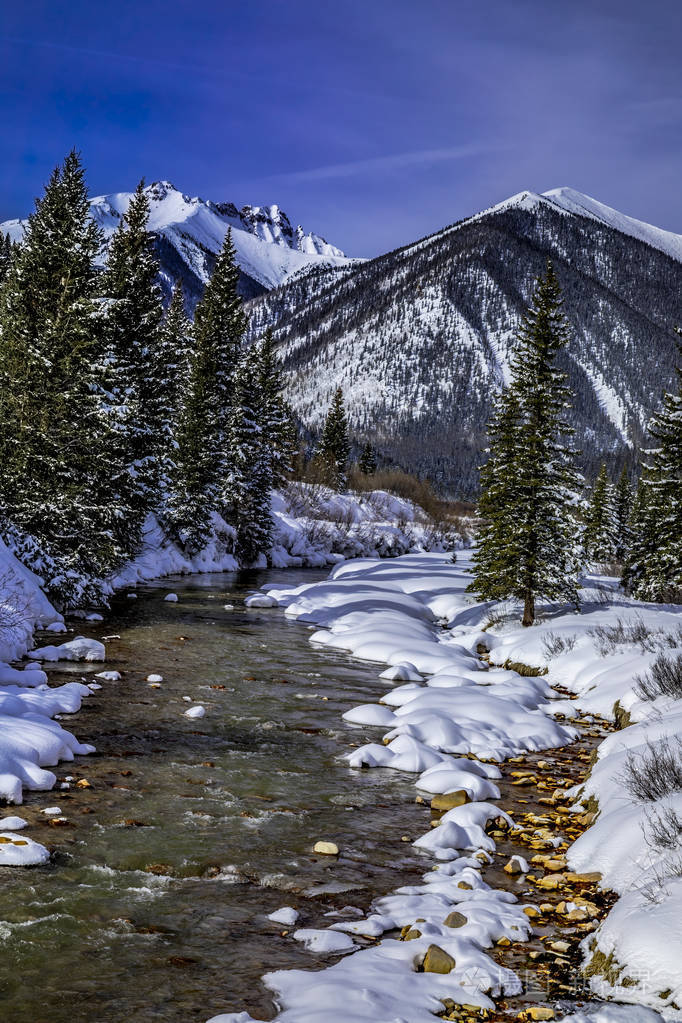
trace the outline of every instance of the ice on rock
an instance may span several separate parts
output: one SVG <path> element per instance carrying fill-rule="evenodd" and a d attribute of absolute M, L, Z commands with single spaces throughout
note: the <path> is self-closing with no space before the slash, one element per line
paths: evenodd
<path fill-rule="evenodd" d="M 120 672 L 113 670 L 109 671 L 105 671 L 97 673 L 95 677 L 105 681 L 113 682 L 121 680 L 121 676 Z"/>
<path fill-rule="evenodd" d="M 191 719 L 197 719 L 205 717 L 206 710 L 204 706 L 198 705 L 188 709 L 184 712 L 184 716 Z"/>
<path fill-rule="evenodd" d="M 351 709 L 343 714 L 343 719 L 352 724 L 383 726 L 392 724 L 395 720 L 395 716 L 389 708 L 384 706 L 370 704 L 361 706 Z"/>
<path fill-rule="evenodd" d="M 153 673 L 146 676 L 146 682 L 159 683 L 163 682 L 163 676 L 159 674 Z"/>
<path fill-rule="evenodd" d="M 286 926 L 293 926 L 297 921 L 299 917 L 298 911 L 291 907 L 283 907 L 267 915 L 268 920 Z"/>
<path fill-rule="evenodd" d="M 380 674 L 379 678 L 395 681 L 412 681 L 417 682 L 422 680 L 422 676 L 417 670 L 414 665 L 409 662 L 401 662 L 386 669 Z"/>
<path fill-rule="evenodd" d="M 63 813 L 59 806 L 53 806 L 45 808 L 40 812 L 47 816 L 59 816 Z"/>
<path fill-rule="evenodd" d="M 167 594 L 163 598 L 165 602 L 178 602 L 178 595 L 172 592 Z"/>
<path fill-rule="evenodd" d="M 17 831 L 22 829 L 27 826 L 27 821 L 18 816 L 10 816 L 0 819 L 0 830 L 5 831 Z"/>
<path fill-rule="evenodd" d="M 67 627 L 64 622 L 59 621 L 57 622 L 53 622 L 46 626 L 45 631 L 52 633 L 65 633 L 68 631 Z"/>
<path fill-rule="evenodd" d="M 93 662 L 106 660 L 106 653 L 104 644 L 97 640 L 81 636 L 77 637 L 58 646 L 47 646 L 31 650 L 28 656 L 33 657 L 37 660 L 53 662 L 62 661 L 80 661 Z"/>
<path fill-rule="evenodd" d="M 49 851 L 42 845 L 29 838 L 17 838 L 14 834 L 9 832 L 0 834 L 0 866 L 35 866 L 47 862 L 50 856 Z"/>
<path fill-rule="evenodd" d="M 246 607 L 274 607 L 278 604 L 275 598 L 266 594 L 259 593 L 247 597 L 244 602 Z"/>
<path fill-rule="evenodd" d="M 332 930 L 300 929 L 293 933 L 294 939 L 303 943 L 307 950 L 324 954 L 337 953 L 351 951 L 356 947 L 352 939 L 347 935 Z"/>

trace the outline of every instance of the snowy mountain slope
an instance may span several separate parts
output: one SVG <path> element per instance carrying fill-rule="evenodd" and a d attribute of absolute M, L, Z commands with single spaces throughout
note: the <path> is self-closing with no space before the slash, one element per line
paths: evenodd
<path fill-rule="evenodd" d="M 525 192 L 414 244 L 362 264 L 334 270 L 316 269 L 248 303 L 254 337 L 271 323 L 284 353 L 289 379 L 289 397 L 302 420 L 314 428 L 320 425 L 335 386 L 342 386 L 356 436 L 374 440 L 385 457 L 437 479 L 442 485 L 463 495 L 473 493 L 493 394 L 508 376 L 511 345 L 537 276 L 551 257 L 561 281 L 572 338 L 564 365 L 576 397 L 571 417 L 585 470 L 592 474 L 601 459 L 633 461 L 652 409 L 657 406 L 662 388 L 672 382 L 676 348 L 675 324 L 682 323 L 682 246 L 678 260 L 674 236 L 631 220 L 575 191 L 562 189 L 543 195 Z"/>
<path fill-rule="evenodd" d="M 242 292 L 248 298 L 277 286 L 290 276 L 311 265 L 344 265 L 349 262 L 341 251 L 314 233 L 305 233 L 301 227 L 293 228 L 286 214 L 277 206 L 244 206 L 240 211 L 232 203 L 217 203 L 183 194 L 167 181 L 160 181 L 147 186 L 150 203 L 150 230 L 156 235 L 158 252 L 161 260 L 164 291 L 169 293 L 176 278 L 182 278 L 190 307 L 195 304 L 213 268 L 215 256 L 222 245 L 227 229 L 231 228 L 239 265 L 242 272 Z M 91 200 L 92 216 L 103 230 L 106 241 L 110 238 L 127 209 L 132 193 L 122 192 L 96 197 Z M 18 241 L 23 234 L 26 220 L 13 220 L 0 225 L 0 229 Z"/>

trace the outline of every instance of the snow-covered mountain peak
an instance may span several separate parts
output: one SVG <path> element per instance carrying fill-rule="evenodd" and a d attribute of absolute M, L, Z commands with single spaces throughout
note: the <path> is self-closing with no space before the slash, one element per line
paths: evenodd
<path fill-rule="evenodd" d="M 159 240 L 163 276 L 168 291 L 176 277 L 183 277 L 190 305 L 197 300 L 212 270 L 214 257 L 222 246 L 227 230 L 231 228 L 237 261 L 242 271 L 245 294 L 249 296 L 276 287 L 290 276 L 313 264 L 345 265 L 349 261 L 341 250 L 313 232 L 306 232 L 299 226 L 294 229 L 287 215 L 278 205 L 238 207 L 230 202 L 216 202 L 183 193 L 167 180 L 158 180 L 145 187 L 150 203 L 149 229 Z M 90 199 L 91 214 L 108 242 L 128 209 L 133 192 L 115 192 Z M 26 220 L 13 220 L 0 226 L 14 240 L 20 240 L 25 230 Z"/>
<path fill-rule="evenodd" d="M 545 192 L 542 197 L 569 213 L 591 218 L 647 243 L 682 262 L 682 235 L 667 231 L 626 215 L 591 197 L 569 187 L 564 186 Z"/>

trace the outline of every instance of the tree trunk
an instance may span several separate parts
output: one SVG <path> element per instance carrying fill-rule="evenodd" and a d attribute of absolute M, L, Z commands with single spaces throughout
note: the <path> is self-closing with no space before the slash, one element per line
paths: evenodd
<path fill-rule="evenodd" d="M 531 590 L 527 590 L 525 595 L 523 616 L 522 621 L 522 626 L 530 626 L 534 623 L 535 613 L 534 595 Z"/>

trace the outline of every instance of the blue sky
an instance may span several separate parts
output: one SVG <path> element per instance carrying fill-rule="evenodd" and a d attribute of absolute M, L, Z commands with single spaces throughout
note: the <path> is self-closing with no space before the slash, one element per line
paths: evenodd
<path fill-rule="evenodd" d="M 413 240 L 525 188 L 541 191 L 567 184 L 637 217 L 682 233 L 682 20 L 679 0 L 476 0 L 117 0 L 29 0 L 13 3 L 0 2 L 0 72 L 1 104 L 0 220 L 28 213 L 52 166 L 74 145 L 82 151 L 92 194 L 133 189 L 138 179 L 168 179 L 185 192 L 236 204 L 278 202 L 292 218 L 355 255 L 372 255 Z"/>

